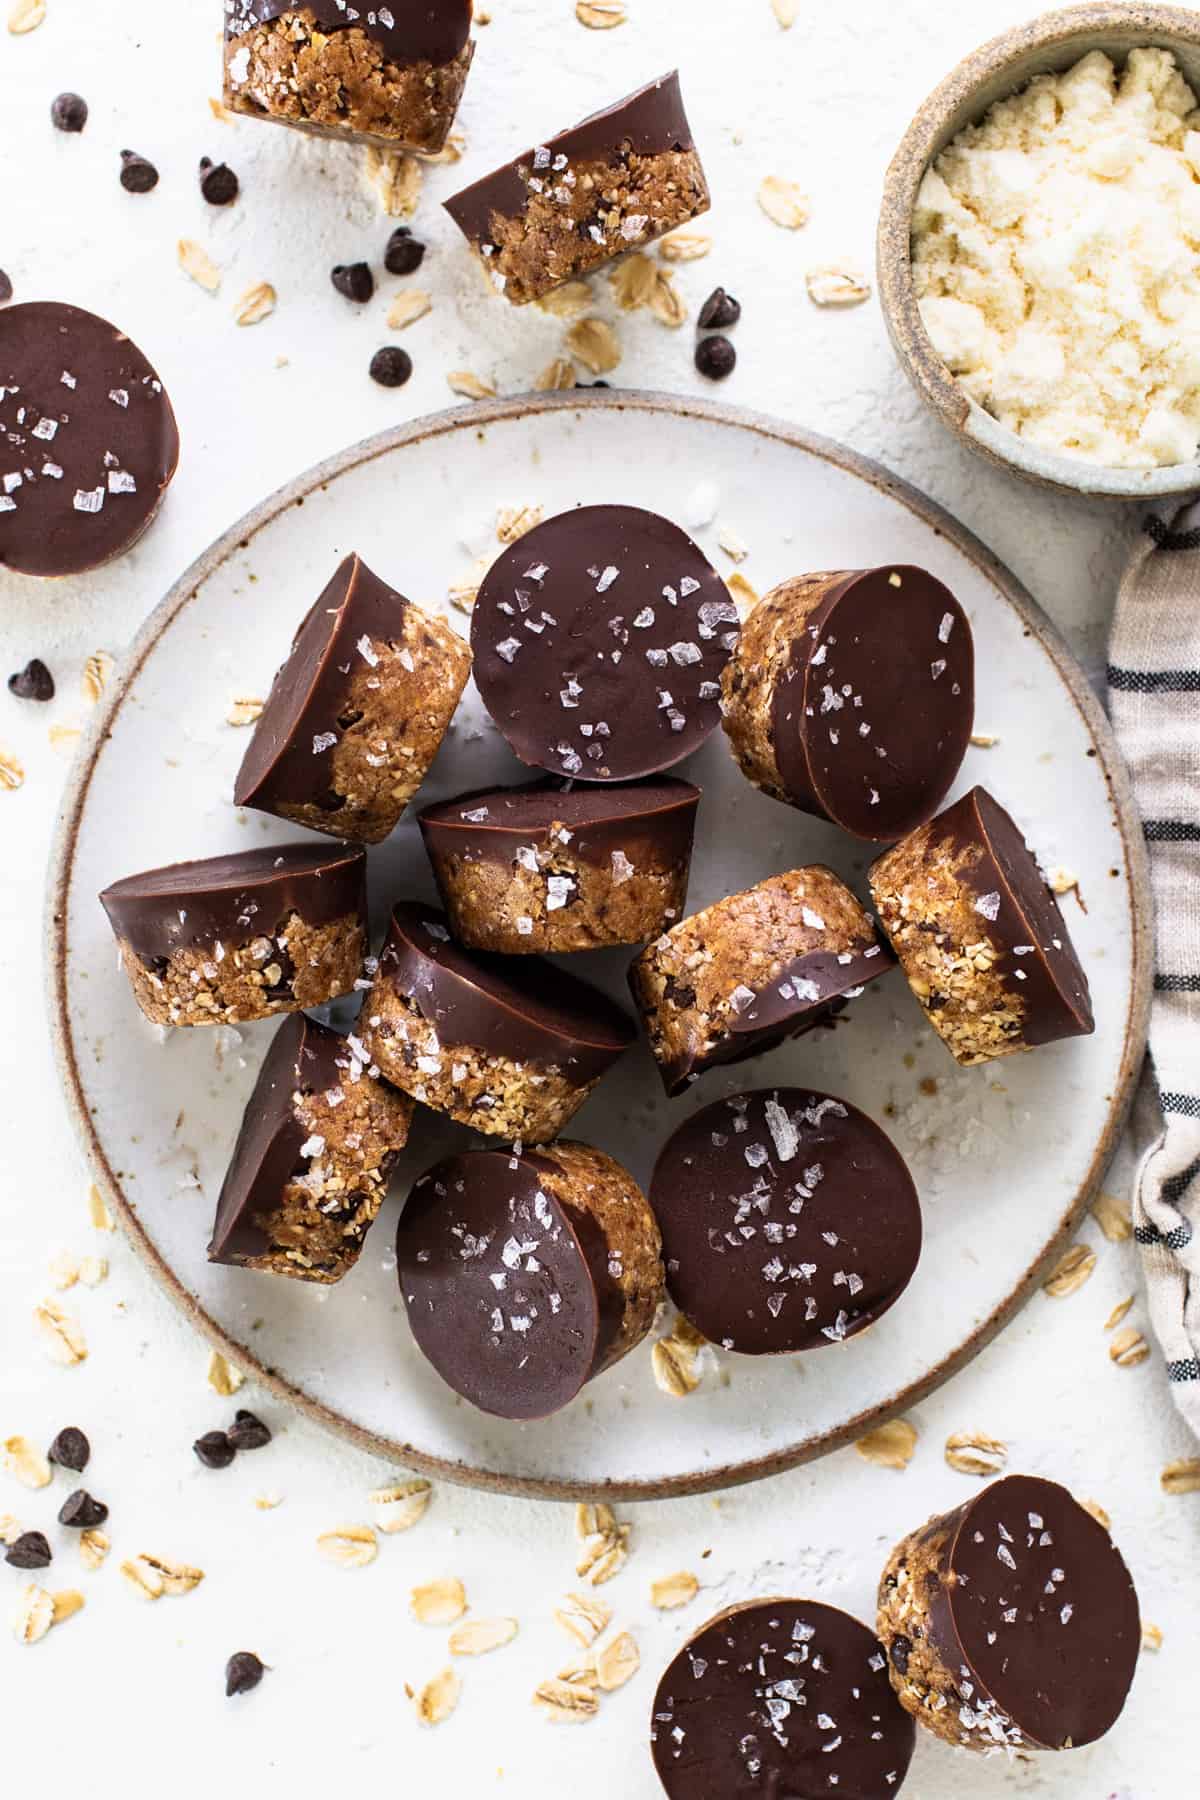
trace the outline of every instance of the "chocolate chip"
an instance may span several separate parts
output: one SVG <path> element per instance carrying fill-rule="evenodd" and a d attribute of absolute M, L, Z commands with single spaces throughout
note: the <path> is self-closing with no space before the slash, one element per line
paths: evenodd
<path fill-rule="evenodd" d="M 238 1651 L 228 1659 L 225 1671 L 225 1690 L 227 1698 L 250 1692 L 259 1685 L 265 1672 L 265 1666 L 253 1652 Z"/>
<path fill-rule="evenodd" d="M 346 298 L 359 304 L 370 302 L 375 290 L 374 278 L 368 264 L 363 261 L 349 265 L 337 265 L 332 269 L 331 278 L 334 288 Z"/>
<path fill-rule="evenodd" d="M 75 1472 L 82 1472 L 90 1459 L 90 1443 L 83 1431 L 73 1426 L 67 1426 L 57 1434 L 48 1451 L 48 1460 L 52 1463 Z"/>
<path fill-rule="evenodd" d="M 212 1431 L 204 1434 L 193 1443 L 194 1452 L 203 1465 L 212 1469 L 223 1469 L 231 1464 L 236 1454 L 236 1448 L 231 1442 L 228 1435 L 222 1431 Z"/>
<path fill-rule="evenodd" d="M 205 157 L 200 160 L 199 169 L 200 187 L 203 198 L 212 206 L 225 206 L 231 204 L 239 195 L 239 181 L 235 172 L 225 163 L 214 164 L 211 159 Z"/>
<path fill-rule="evenodd" d="M 5 304 L 13 298 L 13 288 L 11 280 L 4 271 L 0 269 L 0 304 Z"/>
<path fill-rule="evenodd" d="M 698 327 L 705 330 L 712 329 L 723 330 L 736 324 L 742 315 L 739 302 L 722 287 L 716 287 L 703 304 L 698 315 Z"/>
<path fill-rule="evenodd" d="M 731 374 L 736 364 L 736 349 L 725 336 L 715 335 L 701 339 L 695 351 L 695 366 L 700 373 L 710 380 L 723 380 Z"/>
<path fill-rule="evenodd" d="M 412 375 L 413 367 L 411 358 L 406 351 L 397 346 L 385 346 L 376 352 L 370 364 L 370 374 L 373 380 L 386 387 L 396 388 L 404 385 Z"/>
<path fill-rule="evenodd" d="M 413 237 L 409 228 L 402 226 L 392 232 L 385 251 L 384 265 L 388 272 L 394 275 L 407 275 L 413 273 L 420 267 L 426 252 L 425 243 Z"/>
<path fill-rule="evenodd" d="M 9 1547 L 5 1556 L 6 1563 L 20 1570 L 34 1570 L 46 1568 L 52 1562 L 52 1554 L 47 1539 L 40 1531 L 32 1530 L 21 1533 Z"/>
<path fill-rule="evenodd" d="M 9 691 L 18 698 L 42 702 L 47 702 L 54 698 L 55 690 L 54 680 L 46 665 L 37 658 L 30 660 L 24 669 L 9 676 L 7 683 Z"/>
<path fill-rule="evenodd" d="M 904 1636 L 897 1636 L 893 1641 L 890 1647 L 890 1655 L 892 1663 L 899 1674 L 903 1675 L 907 1672 L 912 1645 L 910 1639 Z"/>
<path fill-rule="evenodd" d="M 272 1435 L 268 1426 L 249 1410 L 238 1410 L 235 1416 L 235 1422 L 226 1435 L 236 1451 L 246 1451 L 264 1447 L 272 1441 Z"/>
<path fill-rule="evenodd" d="M 52 123 L 60 132 L 77 133 L 83 130 L 87 122 L 89 109 L 86 102 L 80 95 L 70 92 L 65 92 L 58 95 L 52 103 L 50 113 Z"/>
<path fill-rule="evenodd" d="M 106 1504 L 97 1500 L 85 1490 L 79 1489 L 70 1495 L 59 1510 L 58 1519 L 63 1526 L 81 1529 L 88 1529 L 102 1525 L 108 1517 L 109 1510 Z"/>
<path fill-rule="evenodd" d="M 134 151 L 123 150 L 121 154 L 122 166 L 120 174 L 120 183 L 126 191 L 133 194 L 146 194 L 158 185 L 159 173 L 153 164 L 147 159 Z"/>

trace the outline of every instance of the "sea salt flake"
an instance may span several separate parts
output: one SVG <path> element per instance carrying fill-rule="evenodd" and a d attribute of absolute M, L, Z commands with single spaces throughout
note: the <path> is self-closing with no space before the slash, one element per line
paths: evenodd
<path fill-rule="evenodd" d="M 102 485 L 92 490 L 76 490 L 73 501 L 74 510 L 84 513 L 95 514 L 100 512 L 103 508 L 105 496 L 105 490 Z"/>
<path fill-rule="evenodd" d="M 979 897 L 974 904 L 974 910 L 992 923 L 997 919 L 1000 908 L 1000 895 L 998 891 L 993 891 Z"/>
<path fill-rule="evenodd" d="M 319 755 L 334 747 L 338 741 L 337 734 L 332 732 L 327 732 L 314 735 L 312 742 L 313 754 Z"/>
<path fill-rule="evenodd" d="M 954 625 L 954 615 L 947 611 L 941 618 L 937 633 L 939 641 L 944 644 L 948 642 Z"/>
<path fill-rule="evenodd" d="M 368 636 L 364 634 L 358 641 L 356 647 L 359 653 L 368 664 L 373 667 L 377 666 L 379 659 L 374 651 Z"/>
<path fill-rule="evenodd" d="M 511 637 L 496 644 L 496 653 L 507 663 L 511 665 L 522 647 L 520 641 L 515 638 Z"/>

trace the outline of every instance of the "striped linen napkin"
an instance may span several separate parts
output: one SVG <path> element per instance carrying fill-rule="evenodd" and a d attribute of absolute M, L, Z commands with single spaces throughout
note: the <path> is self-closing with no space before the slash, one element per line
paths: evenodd
<path fill-rule="evenodd" d="M 1141 1248 L 1150 1310 L 1179 1410 L 1200 1437 L 1200 1237 L 1193 1229 L 1200 1220 L 1200 504 L 1192 501 L 1169 522 L 1151 515 L 1120 588 L 1110 642 L 1108 677 L 1111 717 L 1132 777 L 1147 840 L 1157 921 L 1157 968 L 1149 1041 L 1149 1060 L 1131 1125 L 1137 1162 L 1134 1198 L 1135 1239 Z"/>

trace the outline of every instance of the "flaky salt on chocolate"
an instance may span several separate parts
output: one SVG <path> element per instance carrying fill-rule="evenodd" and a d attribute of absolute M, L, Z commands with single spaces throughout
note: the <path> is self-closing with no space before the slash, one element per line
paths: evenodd
<path fill-rule="evenodd" d="M 645 1019 L 651 1047 L 668 1094 L 677 1094 L 704 1070 L 754 1057 L 825 1021 L 870 982 L 894 966 L 894 957 L 877 939 L 871 920 L 850 890 L 827 867 L 815 866 L 780 874 L 694 914 L 647 946 L 629 969 L 630 988 Z"/>
<path fill-rule="evenodd" d="M 938 580 L 920 568 L 888 565 L 879 569 L 806 575 L 785 582 L 762 598 L 742 627 L 741 637 L 723 677 L 723 724 L 743 773 L 764 792 L 871 841 L 891 842 L 931 817 L 953 782 L 968 745 L 974 713 L 974 651 L 969 622 L 954 595 Z"/>
<path fill-rule="evenodd" d="M 1138 1601 L 1129 1571 L 1105 1528 L 1058 1483 L 1020 1474 L 993 1483 L 953 1512 L 932 1519 L 896 1546 L 879 1585 L 878 1632 L 888 1651 L 891 1682 L 904 1708 L 945 1742 L 984 1752 L 1078 1748 L 1106 1734 L 1120 1714 L 1132 1681 L 1141 1635 Z"/>
<path fill-rule="evenodd" d="M 355 554 L 346 558 L 301 624 L 254 731 L 235 784 L 234 801 L 338 838 L 374 844 L 387 837 L 420 787 L 437 752 L 470 672 L 470 652 L 464 641 L 441 620 L 427 614 L 375 576 Z"/>
<path fill-rule="evenodd" d="M 640 248 L 709 210 L 709 190 L 684 109 L 677 72 L 673 71 L 513 159 L 445 202 L 446 208 L 479 256 L 496 287 L 514 304 L 524 304 L 628 251 Z"/>
<path fill-rule="evenodd" d="M 365 1062 L 360 1044 L 298 1013 L 281 1024 L 264 1061 L 247 1107 L 218 1203 L 208 1255 L 210 1261 L 325 1284 L 336 1282 L 352 1268 L 383 1202 L 391 1169 L 407 1140 L 413 1101 L 384 1084 Z"/>
<path fill-rule="evenodd" d="M 510 954 L 569 952 L 642 942 L 669 927 L 683 912 L 700 789 L 668 777 L 629 785 L 591 788 L 553 782 L 471 793 L 424 809 L 418 820 L 453 932 L 468 947 Z"/>
<path fill-rule="evenodd" d="M 454 120 L 473 57 L 471 0 L 392 0 L 391 6 L 350 5 L 347 0 L 225 0 L 224 99 L 232 111 L 340 141 L 429 154 L 442 150 Z"/>
<path fill-rule="evenodd" d="M 868 876 L 880 919 L 912 989 L 934 1027 L 958 1062 L 968 1066 L 1095 1030 L 1088 983 L 1057 902 L 1014 820 L 985 789 L 978 786 L 924 827 L 910 834 L 874 864 Z"/>
<path fill-rule="evenodd" d="M 613 1158 L 585 1144 L 561 1141 L 538 1151 L 472 1150 L 441 1162 L 419 1179 L 404 1206 L 397 1234 L 397 1274 L 417 1345 L 452 1389 L 486 1413 L 513 1419 L 541 1419 L 568 1404 L 592 1378 L 618 1361 L 641 1341 L 652 1323 L 663 1293 L 658 1230 L 648 1204 L 631 1176 Z"/>

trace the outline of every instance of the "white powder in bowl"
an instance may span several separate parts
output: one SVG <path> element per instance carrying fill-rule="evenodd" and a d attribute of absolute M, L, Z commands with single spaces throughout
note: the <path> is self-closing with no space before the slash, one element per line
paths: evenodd
<path fill-rule="evenodd" d="M 913 272 L 921 314 L 932 342 L 966 392 L 1009 430 L 1049 451 L 1112 467 L 1146 469 L 1191 461 L 1200 447 L 1200 119 L 1194 94 L 1167 50 L 1136 49 L 1119 75 L 1109 57 L 1095 51 L 1064 74 L 1040 76 L 955 138 L 924 176 L 913 216 Z"/>

